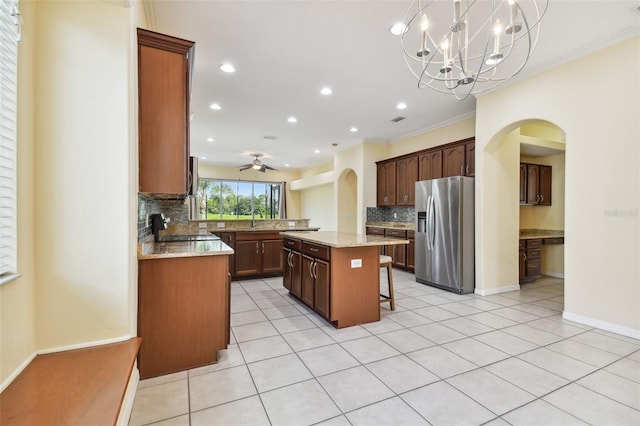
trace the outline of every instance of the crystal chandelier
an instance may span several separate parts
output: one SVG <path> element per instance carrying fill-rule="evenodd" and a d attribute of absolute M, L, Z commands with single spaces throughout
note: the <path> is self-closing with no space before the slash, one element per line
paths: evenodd
<path fill-rule="evenodd" d="M 547 9 L 549 0 L 412 0 L 405 17 L 405 24 L 400 30 L 401 42 L 407 66 L 418 80 L 418 88 L 429 87 L 440 92 L 454 94 L 458 100 L 465 100 L 469 95 L 487 91 L 519 73 L 528 61 L 537 43 L 541 20 Z"/>

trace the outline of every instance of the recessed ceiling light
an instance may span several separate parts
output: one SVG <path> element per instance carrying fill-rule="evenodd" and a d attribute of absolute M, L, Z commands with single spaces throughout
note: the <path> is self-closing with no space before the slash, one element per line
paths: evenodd
<path fill-rule="evenodd" d="M 327 96 L 332 94 L 332 89 L 328 87 L 323 87 L 320 92 L 323 95 Z"/>
<path fill-rule="evenodd" d="M 284 164 L 285 167 L 289 167 L 291 166 L 287 163 L 288 164 Z"/>
<path fill-rule="evenodd" d="M 216 110 L 220 110 L 222 109 L 220 105 L 217 103 L 212 103 L 210 106 L 211 109 Z"/>
<path fill-rule="evenodd" d="M 234 73 L 236 70 L 234 66 L 232 64 L 228 63 L 223 63 L 225 64 L 220 65 L 220 70 L 226 73 Z"/>
<path fill-rule="evenodd" d="M 391 34 L 398 36 L 403 34 L 404 33 L 408 30 L 408 28 L 405 24 L 401 22 L 397 22 L 391 26 L 389 30 Z"/>
<path fill-rule="evenodd" d="M 315 149 L 314 152 L 315 154 L 319 154 L 320 152 L 320 150 L 319 149 Z"/>
<path fill-rule="evenodd" d="M 399 102 L 396 107 L 399 110 L 403 110 L 407 108 L 407 104 L 403 102 Z"/>
<path fill-rule="evenodd" d="M 200 157 L 202 160 L 206 160 L 208 158 L 206 156 L 202 156 Z"/>
<path fill-rule="evenodd" d="M 350 128 L 350 132 L 358 132 L 358 128 L 354 126 Z"/>
<path fill-rule="evenodd" d="M 214 138 L 210 137 L 209 136 L 206 140 L 211 143 L 215 141 Z"/>
<path fill-rule="evenodd" d="M 287 121 L 290 123 L 295 123 L 297 122 L 297 118 L 293 116 L 291 116 L 287 118 Z"/>

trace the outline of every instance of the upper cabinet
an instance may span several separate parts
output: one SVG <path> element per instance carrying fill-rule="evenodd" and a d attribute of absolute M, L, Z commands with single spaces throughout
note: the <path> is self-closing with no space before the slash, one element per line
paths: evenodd
<path fill-rule="evenodd" d="M 396 205 L 401 206 L 413 206 L 415 203 L 415 183 L 418 179 L 418 156 L 413 156 L 406 158 L 397 160 L 396 165 Z"/>
<path fill-rule="evenodd" d="M 540 205 L 551 206 L 552 167 L 544 165 L 521 163 L 520 166 L 520 204 L 531 205 Z"/>
<path fill-rule="evenodd" d="M 415 202 L 415 182 L 452 176 L 475 176 L 475 138 L 470 138 L 442 146 L 425 150 L 394 158 L 377 162 L 377 207 L 394 206 L 413 206 Z"/>
<path fill-rule="evenodd" d="M 186 194 L 190 185 L 189 160 L 189 130 L 190 72 L 194 42 L 188 41 L 138 28 L 138 67 L 139 141 L 139 191 L 143 193 L 182 195 Z"/>
<path fill-rule="evenodd" d="M 396 205 L 396 161 L 381 163 L 377 165 L 377 206 L 392 206 Z"/>

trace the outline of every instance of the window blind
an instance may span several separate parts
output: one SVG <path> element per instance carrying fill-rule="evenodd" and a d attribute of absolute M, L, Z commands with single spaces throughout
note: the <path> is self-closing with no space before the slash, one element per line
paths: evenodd
<path fill-rule="evenodd" d="M 20 18 L 17 1 L 11 0 L 0 0 L 0 168 L 0 284 L 9 280 L 17 274 L 17 42 L 19 38 Z"/>

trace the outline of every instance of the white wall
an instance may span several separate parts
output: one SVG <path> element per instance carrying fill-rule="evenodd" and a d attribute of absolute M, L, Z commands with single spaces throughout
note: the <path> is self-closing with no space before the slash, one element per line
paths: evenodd
<path fill-rule="evenodd" d="M 35 127 L 36 197 L 35 212 L 37 275 L 37 340 L 39 349 L 49 349 L 122 338 L 129 335 L 132 318 L 130 270 L 135 258 L 130 236 L 137 229 L 130 217 L 130 203 L 135 203 L 130 195 L 130 126 L 136 126 L 130 122 L 130 39 L 135 37 L 130 28 L 130 11 L 123 2 L 85 1 L 81 2 L 46 1 L 38 3 L 36 43 L 37 59 L 35 77 L 37 100 L 34 119 Z"/>
<path fill-rule="evenodd" d="M 640 84 L 637 78 L 628 77 L 640 75 L 640 38 L 635 38 L 546 72 L 532 78 L 478 98 L 476 116 L 476 170 L 477 234 L 480 238 L 476 253 L 480 264 L 476 284 L 481 290 L 506 285 L 502 278 L 516 274 L 517 262 L 508 265 L 495 260 L 510 249 L 511 236 L 505 225 L 510 219 L 512 195 L 497 190 L 508 174 L 500 171 L 498 145 L 509 131 L 527 119 L 541 119 L 555 124 L 566 133 L 565 260 L 565 316 L 622 333 L 640 337 L 640 290 L 639 257 L 640 231 L 638 210 L 640 202 L 639 148 Z M 606 78 L 601 72 L 603 63 L 607 64 Z"/>
<path fill-rule="evenodd" d="M 334 183 L 329 183 L 299 191 L 302 213 L 302 217 L 310 219 L 309 226 L 314 227 L 320 227 L 321 231 L 338 231 L 338 220 L 335 202 Z"/>

